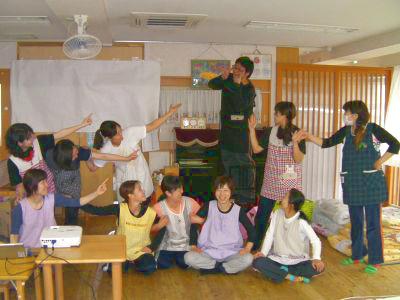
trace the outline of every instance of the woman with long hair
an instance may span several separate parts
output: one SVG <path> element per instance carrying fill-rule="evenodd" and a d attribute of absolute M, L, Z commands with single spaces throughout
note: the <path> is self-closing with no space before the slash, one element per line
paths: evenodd
<path fill-rule="evenodd" d="M 255 130 L 256 120 L 253 114 L 249 121 L 250 137 L 252 148 L 254 153 L 259 153 L 267 149 L 267 156 L 265 166 L 264 177 L 260 195 L 260 199 L 255 220 L 256 230 L 257 235 L 254 249 L 258 249 L 262 240 L 263 240 L 271 213 L 276 201 L 280 201 L 292 187 L 301 191 L 302 187 L 302 167 L 301 163 L 306 152 L 305 140 L 301 140 L 299 134 L 299 128 L 293 124 L 293 120 L 296 116 L 296 106 L 291 102 L 282 101 L 275 105 L 275 126 L 266 128 L 258 141 Z"/>
<path fill-rule="evenodd" d="M 342 261 L 343 266 L 363 262 L 363 258 L 368 254 L 368 265 L 365 270 L 368 273 L 375 273 L 378 267 L 383 261 L 381 217 L 381 205 L 388 197 L 386 181 L 381 165 L 394 154 L 399 152 L 400 144 L 393 136 L 377 124 L 369 122 L 370 116 L 368 109 L 364 102 L 356 100 L 347 102 L 343 105 L 345 126 L 335 133 L 330 138 L 324 139 L 305 133 L 300 134 L 305 137 L 310 141 L 324 148 L 332 147 L 343 142 L 342 170 L 340 174 L 343 192 L 343 201 L 349 208 L 351 227 L 352 257 Z M 380 150 L 380 143 L 387 143 L 389 147 L 386 153 L 381 157 Z M 364 215 L 366 220 L 368 247 L 364 246 Z"/>

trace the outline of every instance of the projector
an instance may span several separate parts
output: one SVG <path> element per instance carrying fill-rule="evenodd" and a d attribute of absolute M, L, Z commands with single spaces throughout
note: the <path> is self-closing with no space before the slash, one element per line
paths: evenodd
<path fill-rule="evenodd" d="M 42 247 L 51 248 L 66 248 L 75 246 L 79 246 L 81 242 L 82 232 L 82 227 L 78 226 L 51 226 L 43 229 L 42 234 L 41 232 L 40 240 Z"/>

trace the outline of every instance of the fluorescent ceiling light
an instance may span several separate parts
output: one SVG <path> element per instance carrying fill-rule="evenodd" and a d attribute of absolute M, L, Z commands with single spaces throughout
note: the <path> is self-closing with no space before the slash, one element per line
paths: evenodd
<path fill-rule="evenodd" d="M 254 21 L 250 21 L 243 26 L 247 28 L 262 29 L 272 30 L 299 31 L 311 32 L 334 33 L 351 33 L 360 29 L 339 26 L 321 25 L 310 24 L 290 23 L 274 22 Z"/>
<path fill-rule="evenodd" d="M 34 40 L 39 38 L 35 35 L 31 34 L 0 34 L 0 41 L 16 41 L 33 40 Z"/>
<path fill-rule="evenodd" d="M 0 16 L 0 24 L 39 24 L 50 25 L 50 21 L 48 17 L 46 16 Z"/>

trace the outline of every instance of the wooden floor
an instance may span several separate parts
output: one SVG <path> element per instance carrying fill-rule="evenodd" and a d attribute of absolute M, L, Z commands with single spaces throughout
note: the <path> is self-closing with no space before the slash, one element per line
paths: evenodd
<path fill-rule="evenodd" d="M 368 275 L 362 272 L 362 266 L 342 266 L 338 263 L 344 256 L 331 248 L 323 238 L 323 258 L 327 265 L 327 269 L 324 274 L 312 280 L 311 284 L 294 284 L 287 282 L 276 284 L 264 279 L 260 274 L 250 269 L 238 275 L 214 275 L 200 276 L 195 270 L 188 270 L 184 271 L 176 268 L 156 272 L 150 276 L 145 276 L 136 273 L 132 270 L 123 275 L 123 283 L 124 299 L 188 299 L 192 300 L 219 299 L 251 299 L 338 299 L 355 296 L 400 295 L 400 265 L 382 267 L 376 275 Z M 95 287 L 97 294 L 96 299 L 112 299 L 112 291 L 111 276 L 103 272 L 97 272 L 97 265 L 83 265 L 77 267 L 79 275 L 71 265 L 64 268 L 65 299 L 71 300 L 78 299 L 93 299 L 91 290 L 88 283 Z M 114 220 L 109 217 L 93 217 L 84 226 L 84 234 L 104 234 L 113 229 Z M 34 299 L 33 282 L 27 283 L 28 299 Z"/>

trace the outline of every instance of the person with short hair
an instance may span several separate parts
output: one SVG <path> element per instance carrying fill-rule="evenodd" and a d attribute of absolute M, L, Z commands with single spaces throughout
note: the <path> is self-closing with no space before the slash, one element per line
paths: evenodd
<path fill-rule="evenodd" d="M 232 177 L 236 186 L 236 190 L 235 199 L 237 204 L 249 207 L 255 202 L 255 165 L 250 152 L 250 145 L 248 127 L 248 119 L 253 113 L 256 95 L 254 86 L 249 79 L 253 73 L 254 67 L 254 62 L 248 57 L 244 56 L 238 58 L 231 70 L 227 69 L 223 69 L 221 75 L 210 80 L 208 86 L 214 90 L 221 90 L 220 131 L 219 141 L 221 152 L 221 160 L 224 167 L 224 174 Z"/>
<path fill-rule="evenodd" d="M 203 224 L 198 240 L 197 247 L 195 247 L 189 252 L 185 254 L 184 259 L 186 264 L 195 269 L 199 269 L 201 274 L 211 274 L 215 273 L 236 274 L 250 266 L 253 260 L 253 256 L 250 252 L 252 247 L 255 236 L 253 226 L 247 216 L 245 210 L 236 204 L 231 197 L 234 191 L 234 184 L 233 179 L 227 176 L 221 176 L 216 179 L 214 187 L 216 199 L 204 204 L 196 216 L 192 216 L 192 223 Z M 238 224 L 242 224 L 246 230 L 248 235 L 248 240 L 244 247 L 244 241 Z"/>
<path fill-rule="evenodd" d="M 40 238 L 41 233 L 45 227 L 54 226 L 56 225 L 54 214 L 55 207 L 79 207 L 88 203 L 106 192 L 106 180 L 93 192 L 83 197 L 75 199 L 65 197 L 61 194 L 49 192 L 47 180 L 47 174 L 44 170 L 38 169 L 30 169 L 25 174 L 23 178 L 23 183 L 26 193 L 26 197 L 22 199 L 12 211 L 12 220 L 10 241 L 13 243 L 22 242 L 26 248 L 37 248 L 41 247 Z"/>
<path fill-rule="evenodd" d="M 188 267 L 184 260 L 184 255 L 196 245 L 197 233 L 197 226 L 191 223 L 191 215 L 195 215 L 198 211 L 200 207 L 198 203 L 193 199 L 183 195 L 183 186 L 178 176 L 167 175 L 162 179 L 161 188 L 166 198 L 152 206 L 160 218 L 165 216 L 169 219 L 165 227 L 166 229 L 165 234 L 158 250 L 157 263 L 159 269 L 167 269 L 173 266 L 174 263 L 183 270 Z"/>

